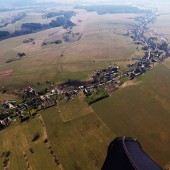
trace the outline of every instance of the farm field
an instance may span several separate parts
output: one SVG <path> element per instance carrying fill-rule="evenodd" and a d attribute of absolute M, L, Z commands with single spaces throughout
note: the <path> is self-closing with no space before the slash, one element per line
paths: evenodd
<path fill-rule="evenodd" d="M 85 13 L 84 15 L 83 22 L 78 24 L 75 28 L 75 32 L 79 32 L 83 33 L 82 39 L 77 42 L 71 43 L 65 43 L 58 45 L 50 45 L 47 47 L 42 47 L 41 45 L 44 40 L 48 39 L 49 34 L 56 32 L 59 34 L 63 31 L 61 28 L 57 28 L 51 29 L 36 33 L 10 39 L 6 40 L 0 42 L 0 59 L 1 57 L 0 66 L 0 71 L 12 69 L 13 70 L 12 75 L 1 79 L 0 84 L 2 86 L 7 86 L 10 88 L 19 88 L 26 85 L 33 85 L 39 82 L 48 80 L 56 82 L 62 82 L 67 80 L 68 78 L 73 79 L 84 79 L 88 78 L 90 73 L 94 70 L 118 63 L 124 67 L 131 59 L 136 52 L 136 48 L 127 37 L 121 35 L 126 32 L 128 24 L 132 23 L 133 21 L 134 14 L 123 15 L 123 14 L 117 16 L 117 17 L 105 14 L 107 15 L 100 16 L 94 13 Z M 8 60 L 16 56 L 18 52 L 25 52 L 27 56 L 23 60 L 17 61 L 10 63 L 4 63 Z M 32 36 L 35 40 L 35 45 L 22 43 L 23 39 L 32 38 Z M 82 14 L 80 13 L 77 17 L 81 19 Z M 122 18 L 119 22 L 117 18 L 118 17 Z M 103 22 L 100 21 L 101 18 Z"/>
<path fill-rule="evenodd" d="M 17 96 L 10 94 L 0 94 L 0 99 L 4 101 L 11 99 L 10 100 L 20 101 L 20 100 Z"/>
<path fill-rule="evenodd" d="M 170 140 L 170 130 L 169 126 L 170 116 L 170 111 L 169 107 L 170 97 L 169 98 L 170 88 L 169 86 L 170 80 L 169 78 L 170 70 L 162 64 L 157 66 L 153 70 L 142 76 L 138 79 L 139 83 L 135 85 L 120 89 L 114 93 L 111 97 L 92 105 L 94 111 L 104 122 L 118 137 L 123 135 L 128 136 L 132 136 L 140 141 L 145 151 L 156 161 L 162 166 L 165 166 L 170 160 L 170 152 L 169 148 Z"/>
<path fill-rule="evenodd" d="M 97 115 L 93 113 L 76 118 L 70 121 L 64 122 L 63 121 L 59 113 L 56 108 L 52 108 L 42 113 L 42 114 L 47 130 L 48 136 L 52 146 L 55 150 L 64 168 L 64 169 L 75 170 L 81 169 L 84 170 L 92 170 L 90 169 L 96 170 L 100 169 L 106 156 L 107 148 L 111 140 L 115 137 L 114 133 L 110 131 L 110 130 Z"/>
<path fill-rule="evenodd" d="M 170 40 L 170 29 L 169 31 L 170 23 L 168 22 L 167 22 L 170 18 L 170 14 L 168 13 L 163 13 L 165 14 L 160 14 L 160 15 L 157 20 L 156 23 L 154 23 L 151 27 L 152 30 L 153 28 L 156 32 L 161 33 L 163 33 L 163 36 L 162 37 L 167 39 Z"/>
<path fill-rule="evenodd" d="M 5 159 L 9 159 L 8 166 L 8 168 L 15 170 L 20 169 L 28 169 L 28 163 L 30 166 L 30 168 L 34 170 L 39 169 L 57 169 L 56 165 L 50 152 L 48 148 L 48 144 L 44 144 L 44 133 L 42 129 L 42 126 L 40 122 L 37 117 L 33 119 L 23 123 L 22 124 L 14 125 L 0 132 L 0 146 L 1 144 L 0 153 L 1 157 L 0 158 L 0 169 L 3 169 L 3 163 Z M 36 133 L 40 133 L 40 137 L 37 141 L 33 142 L 32 141 L 33 138 Z M 9 157 L 2 156 L 3 151 L 4 153 L 8 152 L 9 151 L 10 152 Z M 29 152 L 31 147 L 34 153 Z"/>
<path fill-rule="evenodd" d="M 84 96 L 84 94 L 83 93 L 75 97 L 72 101 L 68 101 L 64 100 L 65 101 L 60 101 L 58 104 L 58 109 L 60 113 L 61 119 L 62 117 L 63 122 L 68 122 L 77 118 L 82 117 L 89 114 L 93 112 L 91 108 L 89 107 L 85 101 Z M 80 113 L 80 109 L 81 107 L 81 111 Z"/>
<path fill-rule="evenodd" d="M 139 83 L 135 83 L 129 87 L 123 88 L 113 93 L 111 97 L 92 105 L 92 109 L 84 102 L 83 104 L 83 99 L 79 100 L 76 98 L 70 103 L 66 103 L 64 108 L 62 104 L 56 108 L 54 107 L 41 112 L 42 117 L 44 121 L 48 136 L 48 139 L 54 151 L 57 155 L 64 168 L 72 170 L 79 169 L 92 169 L 97 170 L 101 167 L 106 155 L 108 144 L 117 136 L 123 136 L 121 135 L 132 136 L 139 140 L 146 152 L 163 167 L 169 162 L 169 147 L 170 139 L 169 122 L 170 118 L 169 103 L 170 99 L 169 95 L 169 69 L 162 64 L 136 80 Z M 0 133 L 1 137 L 0 142 L 2 146 L 0 152 L 7 152 L 7 150 L 11 150 L 10 164 L 14 166 L 14 169 L 27 167 L 24 163 L 23 152 L 24 152 L 28 155 L 28 159 L 32 167 L 39 168 L 39 164 L 42 161 L 39 156 L 40 152 L 46 153 L 46 161 L 52 162 L 47 165 L 53 169 L 54 165 L 47 147 L 43 142 L 43 128 L 37 117 L 28 122 L 6 129 L 6 131 Z M 38 131 L 41 135 L 40 139 L 35 142 L 31 142 L 32 137 Z M 15 141 L 15 145 L 20 147 L 14 148 L 11 142 L 5 143 L 7 137 L 9 142 L 9 133 L 12 132 L 11 141 Z M 29 148 L 33 148 L 35 153 L 30 153 Z M 20 141 L 20 146 L 16 143 Z M 18 164 L 14 164 L 13 162 L 18 162 Z M 1 162 L 3 162 L 3 158 L 1 158 Z M 23 132 L 18 134 L 18 131 Z M 66 122 L 65 119 L 69 119 Z"/>
<path fill-rule="evenodd" d="M 169 70 L 170 68 L 170 59 L 167 59 L 164 64 Z"/>
<path fill-rule="evenodd" d="M 31 118 L 23 123 L 19 123 L 19 118 L 12 118 L 13 123 L 0 132 L 0 169 L 4 169 L 3 164 L 6 164 L 8 169 L 17 170 L 97 170 L 101 169 L 107 153 L 108 146 L 115 137 L 122 136 L 130 136 L 137 139 L 141 144 L 146 153 L 162 167 L 170 163 L 170 68 L 170 58 L 160 64 L 150 60 L 155 67 L 150 70 L 151 66 L 144 66 L 149 71 L 140 71 L 142 75 L 131 81 L 132 75 L 139 66 L 137 62 L 134 67 L 135 59 L 132 62 L 132 57 L 143 57 L 147 52 L 142 49 L 143 45 L 136 45 L 132 42 L 134 34 L 126 35 L 128 28 L 132 29 L 132 32 L 137 32 L 140 27 L 134 28 L 131 26 L 136 24 L 135 18 L 141 14 L 108 14 L 100 15 L 95 12 L 90 12 L 80 9 L 75 9 L 70 5 L 63 7 L 55 7 L 51 10 L 75 10 L 78 14 L 69 19 L 77 25 L 69 29 L 63 29 L 63 27 L 58 27 L 31 34 L 0 41 L 0 101 L 2 114 L 5 109 L 3 102 L 9 100 L 22 101 L 21 106 L 14 104 L 15 108 L 11 111 L 20 115 L 25 112 L 32 112 L 33 115 L 29 114 Z M 170 14 L 166 3 L 161 5 L 158 17 L 156 23 L 149 25 L 154 31 L 170 41 L 170 26 L 169 22 Z M 48 23 L 56 17 L 47 19 L 42 19 L 43 10 L 36 13 L 33 9 L 27 12 L 27 16 L 13 24 L 10 24 L 6 27 L 0 29 L 12 32 L 21 28 L 22 23 Z M 67 32 L 69 36 L 79 37 L 77 41 L 64 41 L 64 36 Z M 143 3 L 135 2 L 142 8 L 153 6 L 152 2 L 144 3 L 148 1 L 143 0 Z M 62 39 L 62 43 L 58 44 L 51 43 L 50 42 Z M 111 84 L 107 84 L 106 77 L 112 77 Z M 23 43 L 23 40 L 33 39 L 33 42 Z M 20 59 L 18 54 L 24 53 L 27 55 Z M 39 134 L 38 140 L 32 141 L 36 134 Z M 8 63 L 6 62 L 15 58 L 19 60 Z M 51 105 L 54 101 L 49 100 L 55 97 L 55 105 Z M 140 37 L 143 37 L 142 32 L 146 29 L 141 29 Z M 99 88 L 94 88 L 103 84 L 106 86 Z M 85 89 L 89 89 L 90 96 L 87 97 L 88 93 Z M 119 82 L 124 82 L 122 86 L 118 86 Z M 45 109 L 37 111 L 36 107 Z M 5 114 L 10 115 L 7 108 Z M 150 37 L 150 31 L 145 34 Z M 127 73 L 125 68 L 129 63 Z M 2 17 L 6 16 L 6 13 L 2 13 Z M 99 101 L 97 100 L 105 97 L 105 99 Z M 155 2 L 155 8 L 159 4 Z M 114 71 L 118 65 L 120 68 Z M 20 92 L 21 91 L 20 95 L 14 96 Z M 138 0 L 132 0 L 133 3 Z M 77 85 L 71 86 L 72 83 Z M 37 107 L 34 103 L 38 103 Z M 142 63 L 140 67 L 143 68 Z M 42 100 L 40 103 L 36 102 Z"/>

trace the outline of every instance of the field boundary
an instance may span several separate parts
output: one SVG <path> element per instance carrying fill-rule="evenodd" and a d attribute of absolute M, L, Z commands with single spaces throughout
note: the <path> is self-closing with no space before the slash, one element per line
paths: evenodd
<path fill-rule="evenodd" d="M 43 134 L 44 138 L 44 140 L 48 139 L 49 140 L 47 133 L 46 127 L 45 123 L 41 114 L 39 114 L 38 117 L 39 120 L 42 125 Z M 57 168 L 58 166 L 60 170 L 64 170 L 64 167 L 63 166 L 58 159 L 59 158 L 55 155 L 57 154 L 52 155 L 57 159 L 58 163 L 57 161 Z M 48 149 L 51 145 L 50 140 L 49 142 L 48 140 L 49 145 Z M 54 160 L 55 162 L 55 159 Z"/>
<path fill-rule="evenodd" d="M 103 124 L 105 126 L 112 132 L 113 132 L 113 133 L 115 136 L 116 137 L 118 135 L 114 134 L 116 133 L 112 131 L 109 126 L 105 123 L 101 117 L 95 112 L 91 106 L 90 106 L 93 111 L 93 113 Z"/>
<path fill-rule="evenodd" d="M 77 119 L 84 117 L 93 113 L 94 112 L 91 112 L 83 115 L 77 116 L 76 116 L 73 118 L 72 118 L 65 120 L 63 115 L 60 111 L 60 115 L 62 119 L 63 123 L 65 123 L 76 120 Z M 91 110 L 93 111 L 93 109 Z"/>

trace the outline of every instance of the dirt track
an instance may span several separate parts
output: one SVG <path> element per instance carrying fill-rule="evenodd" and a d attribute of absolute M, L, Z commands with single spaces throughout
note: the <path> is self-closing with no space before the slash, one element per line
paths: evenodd
<path fill-rule="evenodd" d="M 120 89 L 125 88 L 129 86 L 137 85 L 141 83 L 141 82 L 128 81 L 126 82 L 121 86 L 119 87 Z"/>

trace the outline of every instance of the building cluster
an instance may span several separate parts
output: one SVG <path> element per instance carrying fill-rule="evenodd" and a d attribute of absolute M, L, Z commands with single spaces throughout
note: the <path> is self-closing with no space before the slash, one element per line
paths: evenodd
<path fill-rule="evenodd" d="M 156 14 L 153 12 L 152 12 L 140 17 L 135 18 L 138 23 L 139 24 L 133 24 L 132 28 L 128 30 L 127 35 L 128 36 L 130 36 L 134 43 L 138 45 L 142 45 L 142 50 L 143 50 L 145 54 L 144 57 L 142 57 L 136 56 L 131 59 L 136 60 L 136 61 L 135 65 L 128 65 L 129 68 L 134 68 L 129 70 L 128 75 L 129 75 L 131 79 L 144 73 L 151 68 L 157 63 L 163 62 L 169 55 L 168 48 L 168 42 L 160 38 L 162 40 L 161 43 L 158 43 L 157 40 L 158 37 L 155 36 L 151 34 L 151 37 L 149 37 L 145 36 L 145 34 L 148 30 L 149 29 L 148 25 L 154 22 L 156 18 Z"/>
<path fill-rule="evenodd" d="M 92 94 L 94 90 L 92 89 L 101 86 L 106 86 L 110 84 L 116 88 L 121 85 L 123 84 L 122 78 L 127 78 L 130 80 L 134 79 L 134 78 L 143 74 L 148 70 L 149 70 L 154 67 L 157 63 L 163 62 L 169 55 L 168 42 L 161 37 L 159 38 L 163 41 L 159 42 L 157 42 L 157 37 L 153 36 L 149 37 L 145 36 L 145 33 L 148 31 L 149 27 L 148 25 L 155 22 L 156 16 L 155 12 L 150 12 L 142 16 L 136 18 L 137 24 L 133 24 L 131 29 L 129 29 L 126 35 L 127 36 L 131 37 L 131 38 L 135 44 L 143 46 L 142 47 L 143 52 L 144 51 L 145 55 L 142 57 L 136 56 L 131 59 L 137 61 L 133 64 L 128 64 L 125 70 L 121 71 L 119 67 L 118 66 L 114 67 L 111 66 L 107 68 L 99 70 L 96 71 L 92 78 L 93 85 L 84 89 L 84 93 L 86 96 Z"/>
<path fill-rule="evenodd" d="M 18 116 L 21 118 L 21 122 L 28 119 L 32 115 L 31 110 L 35 110 L 35 113 L 40 110 L 48 108 L 53 106 L 57 104 L 57 100 L 65 100 L 69 101 L 75 97 L 81 91 L 86 95 L 84 96 L 89 96 L 93 94 L 97 90 L 94 90 L 101 86 L 105 88 L 110 86 L 114 89 L 123 84 L 122 79 L 126 78 L 127 80 L 131 80 L 138 76 L 142 75 L 144 73 L 148 70 L 154 67 L 155 64 L 162 62 L 170 55 L 167 41 L 162 41 L 158 43 L 156 38 L 152 34 L 150 38 L 145 36 L 145 32 L 149 29 L 148 24 L 153 23 L 157 14 L 151 13 L 137 18 L 138 24 L 132 26 L 132 28 L 128 30 L 127 36 L 131 37 L 134 43 L 142 46 L 142 50 L 146 53 L 143 57 L 136 56 L 131 59 L 137 61 L 132 64 L 128 64 L 124 70 L 121 70 L 119 66 L 110 66 L 106 68 L 95 71 L 90 81 L 84 81 L 84 82 L 77 80 L 70 80 L 59 86 L 55 86 L 54 84 L 40 92 L 36 92 L 34 88 L 30 87 L 22 89 L 15 91 L 15 94 L 19 96 L 23 99 L 19 104 L 15 101 L 1 101 L 0 127 L 5 127 L 11 124 L 11 118 Z"/>
<path fill-rule="evenodd" d="M 9 117 L 7 117 L 2 120 L 0 120 L 0 128 L 9 126 L 12 122 L 11 118 Z"/>
<path fill-rule="evenodd" d="M 34 114 L 41 110 L 46 109 L 55 105 L 56 105 L 57 95 L 58 94 L 55 88 L 54 89 L 50 88 L 46 91 L 46 93 L 42 95 L 38 94 L 34 88 L 30 87 L 27 88 L 18 90 L 20 95 L 21 95 L 22 101 L 19 103 L 15 101 L 7 101 L 1 102 L 0 114 L 0 118 L 1 122 L 0 123 L 0 128 L 5 127 L 11 124 L 11 121 L 9 121 L 13 118 L 18 117 L 21 119 L 21 122 L 28 119 Z M 33 112 L 33 113 L 31 112 L 32 110 Z"/>

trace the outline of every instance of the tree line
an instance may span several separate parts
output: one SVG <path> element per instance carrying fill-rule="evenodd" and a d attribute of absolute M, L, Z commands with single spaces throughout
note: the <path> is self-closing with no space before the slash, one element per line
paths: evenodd
<path fill-rule="evenodd" d="M 0 40 L 2 40 L 10 38 L 19 36 L 28 34 L 33 33 L 34 33 L 48 29 L 52 28 L 57 27 L 63 26 L 64 29 L 71 28 L 76 25 L 66 17 L 62 16 L 59 17 L 54 20 L 53 20 L 48 24 L 32 23 L 23 23 L 21 27 L 21 30 L 16 30 L 15 32 L 11 33 L 8 31 L 0 31 Z"/>

